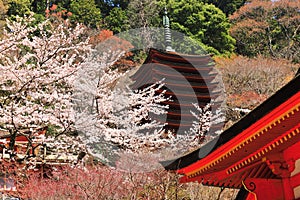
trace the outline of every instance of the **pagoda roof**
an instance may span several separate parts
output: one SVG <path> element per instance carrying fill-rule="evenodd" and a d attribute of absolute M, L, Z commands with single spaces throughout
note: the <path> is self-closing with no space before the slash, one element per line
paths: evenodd
<path fill-rule="evenodd" d="M 291 157 L 295 156 L 291 152 L 300 147 L 300 144 L 296 143 L 300 140 L 300 74 L 299 74 L 264 102 L 218 136 L 200 148 L 188 154 L 176 159 L 162 162 L 166 170 L 175 170 L 182 175 L 181 180 L 183 182 L 197 181 L 207 185 L 236 188 L 241 188 L 244 180 L 248 178 L 256 178 L 277 179 L 282 175 L 270 166 L 270 164 L 282 159 L 281 157 L 288 155 Z M 287 148 L 296 147 L 292 150 L 286 151 Z M 299 159 L 295 157 L 294 160 Z"/>
<path fill-rule="evenodd" d="M 212 99 L 217 99 L 220 95 L 220 91 L 215 90 L 217 89 L 219 83 L 215 81 L 217 74 L 214 68 L 215 64 L 210 55 L 193 55 L 181 54 L 174 52 L 167 52 L 151 48 L 145 61 L 141 67 L 130 77 L 134 82 L 131 86 L 132 89 L 139 89 L 158 82 L 162 81 L 165 86 L 156 92 L 160 93 L 164 92 L 164 94 L 171 99 L 162 103 L 163 105 L 169 105 L 166 121 L 162 122 L 167 124 L 164 128 L 173 130 L 177 132 L 181 126 L 182 128 L 180 131 L 185 131 L 192 127 L 192 121 L 197 119 L 190 113 L 195 109 L 194 103 L 202 107 L 211 102 Z M 159 119 L 153 119 L 159 121 Z"/>

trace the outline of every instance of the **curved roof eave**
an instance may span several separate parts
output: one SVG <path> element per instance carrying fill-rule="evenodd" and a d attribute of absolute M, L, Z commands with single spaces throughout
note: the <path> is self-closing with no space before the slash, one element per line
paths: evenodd
<path fill-rule="evenodd" d="M 293 79 L 274 94 L 261 104 L 252 111 L 242 118 L 237 122 L 227 129 L 217 137 L 200 148 L 188 154 L 176 159 L 167 161 L 162 161 L 161 163 L 166 170 L 176 170 L 181 169 L 190 165 L 205 157 L 227 142 L 231 140 L 241 132 L 248 127 L 256 122 L 271 111 L 295 94 L 300 91 L 300 68 L 294 79 Z"/>

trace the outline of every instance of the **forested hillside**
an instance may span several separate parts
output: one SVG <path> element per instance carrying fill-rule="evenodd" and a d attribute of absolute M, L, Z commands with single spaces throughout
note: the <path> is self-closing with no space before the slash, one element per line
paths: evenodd
<path fill-rule="evenodd" d="M 13 19 L 17 15 L 22 16 L 34 12 L 35 18 L 39 21 L 45 20 L 50 15 L 57 15 L 65 19 L 68 18 L 74 23 L 79 22 L 94 30 L 108 29 L 114 32 L 114 34 L 133 28 L 151 26 L 158 27 L 162 26 L 161 21 L 164 7 L 168 7 L 172 29 L 177 30 L 192 37 L 200 43 L 204 44 L 209 52 L 220 55 L 228 55 L 235 53 L 251 57 L 259 55 L 269 56 L 277 58 L 285 58 L 297 62 L 299 58 L 299 2 L 286 0 L 276 1 L 264 1 L 254 0 L 250 1 L 240 0 L 227 2 L 225 1 L 213 1 L 205 0 L 201 1 L 191 0 L 185 0 L 153 1 L 147 0 L 137 1 L 91 0 L 65 0 L 61 1 L 49 0 L 45 1 L 31 0 L 1 0 L 0 5 L 1 23 L 3 27 L 5 18 Z"/>

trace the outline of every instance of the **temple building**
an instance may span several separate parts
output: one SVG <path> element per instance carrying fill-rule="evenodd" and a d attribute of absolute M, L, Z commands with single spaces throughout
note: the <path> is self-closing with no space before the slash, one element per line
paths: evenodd
<path fill-rule="evenodd" d="M 132 89 L 140 89 L 156 83 L 160 81 L 164 82 L 164 87 L 159 92 L 165 91 L 165 95 L 171 99 L 163 103 L 164 104 L 169 106 L 168 112 L 166 117 L 156 116 L 151 120 L 156 120 L 166 124 L 165 129 L 170 130 L 176 133 L 183 133 L 191 128 L 193 120 L 196 120 L 191 111 L 196 112 L 194 104 L 203 107 L 220 96 L 220 91 L 217 90 L 219 82 L 215 81 L 217 74 L 215 70 L 215 64 L 210 55 L 206 54 L 200 55 L 192 55 L 177 53 L 171 46 L 171 33 L 169 27 L 169 20 L 165 9 L 165 14 L 163 19 L 165 39 L 165 49 L 161 50 L 150 48 L 146 59 L 143 64 L 131 78 L 134 82 L 131 86 Z M 220 128 L 218 124 L 215 124 L 216 129 Z"/>
<path fill-rule="evenodd" d="M 174 160 L 162 163 L 167 170 L 174 170 L 181 175 L 181 182 L 191 182 L 196 181 L 204 185 L 229 188 L 241 189 L 236 198 L 240 200 L 261 199 L 283 200 L 300 199 L 300 96 L 300 68 L 298 72 L 292 80 L 264 102 L 225 131 L 220 135 L 202 147 L 186 155 Z"/>
<path fill-rule="evenodd" d="M 184 55 L 173 52 L 166 52 L 154 49 L 150 49 L 147 58 L 144 63 L 136 73 L 131 77 L 135 82 L 130 86 L 134 89 L 138 89 L 157 82 L 163 79 L 164 87 L 160 90 L 166 90 L 166 95 L 171 98 L 170 100 L 165 102 L 169 107 L 167 115 L 167 120 L 161 118 L 160 120 L 158 115 L 156 120 L 168 123 L 165 128 L 174 130 L 175 132 L 181 127 L 182 131 L 187 130 L 191 127 L 194 117 L 190 111 L 195 109 L 192 103 L 197 103 L 201 108 L 211 101 L 211 97 L 216 97 L 219 93 L 210 93 L 218 84 L 210 82 L 214 79 L 216 74 L 212 74 L 214 63 L 209 55 L 198 56 Z"/>

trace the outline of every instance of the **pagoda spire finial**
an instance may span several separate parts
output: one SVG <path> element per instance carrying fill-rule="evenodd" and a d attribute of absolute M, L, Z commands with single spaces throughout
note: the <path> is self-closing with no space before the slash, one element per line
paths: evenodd
<path fill-rule="evenodd" d="M 171 44 L 171 37 L 170 24 L 169 19 L 167 15 L 167 9 L 165 6 L 164 11 L 163 19 L 164 33 L 165 39 L 166 51 L 174 51 L 176 50 L 172 49 Z"/>

